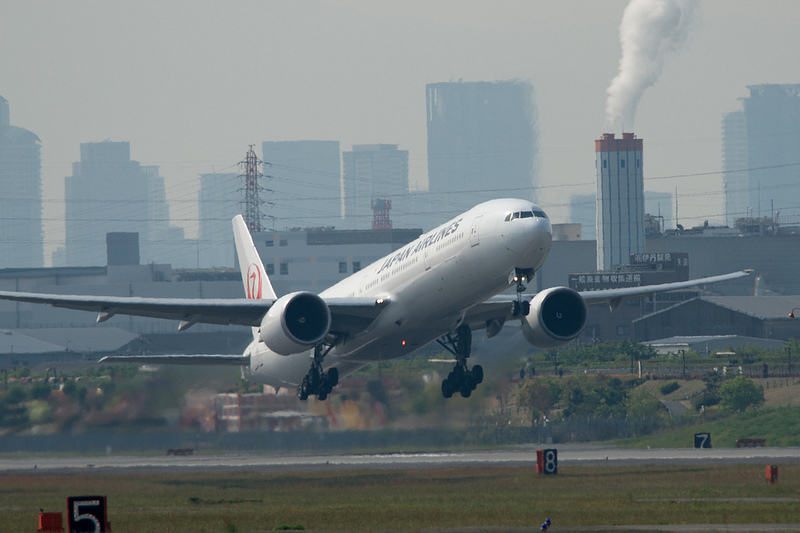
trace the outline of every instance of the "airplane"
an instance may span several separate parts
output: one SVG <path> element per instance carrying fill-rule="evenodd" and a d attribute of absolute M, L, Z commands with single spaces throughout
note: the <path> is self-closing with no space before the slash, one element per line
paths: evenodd
<path fill-rule="evenodd" d="M 613 311 L 626 299 L 735 279 L 752 274 L 750 270 L 667 284 L 578 292 L 567 287 L 551 287 L 532 295 L 524 293 L 527 284 L 544 263 L 552 245 L 552 224 L 542 208 L 528 200 L 505 198 L 479 204 L 320 293 L 301 291 L 277 297 L 242 215 L 233 218 L 233 232 L 246 298 L 228 299 L 195 299 L 116 297 L 47 294 L 0 291 L 0 299 L 44 304 L 99 313 L 96 321 L 103 322 L 118 314 L 178 320 L 180 332 L 197 323 L 251 325 L 254 338 L 242 355 L 174 355 L 106 356 L 99 361 L 153 364 L 235 365 L 242 367 L 244 378 L 276 387 L 296 387 L 299 399 L 326 399 L 341 378 L 371 362 L 399 358 L 435 341 L 456 357 L 453 369 L 441 383 L 443 397 L 468 397 L 484 379 L 481 365 L 468 366 L 473 331 L 484 329 L 488 338 L 497 335 L 508 321 L 519 321 L 523 337 L 533 346 L 551 350 L 577 340 L 587 323 L 588 305 L 608 304 Z M 502 293 L 514 287 L 517 294 Z"/>

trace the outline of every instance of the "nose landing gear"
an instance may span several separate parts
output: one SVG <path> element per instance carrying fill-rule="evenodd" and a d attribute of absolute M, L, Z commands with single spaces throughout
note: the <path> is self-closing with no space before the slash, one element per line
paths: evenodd
<path fill-rule="evenodd" d="M 466 360 L 470 356 L 472 338 L 471 331 L 468 325 L 461 325 L 456 331 L 455 336 L 450 334 L 436 341 L 456 357 L 456 364 L 454 368 L 442 382 L 442 394 L 444 398 L 450 398 L 458 391 L 464 399 L 470 397 L 472 392 L 483 380 L 483 370 L 481 365 L 475 365 L 471 370 L 467 367 Z"/>

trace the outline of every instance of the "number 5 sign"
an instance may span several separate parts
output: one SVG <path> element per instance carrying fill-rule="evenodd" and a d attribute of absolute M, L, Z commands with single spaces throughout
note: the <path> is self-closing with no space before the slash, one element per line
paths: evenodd
<path fill-rule="evenodd" d="M 110 529 L 110 525 L 106 521 L 106 496 L 79 496 L 77 497 L 68 497 L 67 502 L 68 530 L 71 533 L 104 533 Z"/>

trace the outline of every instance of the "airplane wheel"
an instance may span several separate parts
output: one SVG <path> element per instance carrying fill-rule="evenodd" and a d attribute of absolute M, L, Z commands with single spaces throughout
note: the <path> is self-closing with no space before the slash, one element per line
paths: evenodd
<path fill-rule="evenodd" d="M 484 375 L 483 374 L 483 369 L 481 365 L 475 365 L 472 370 L 472 374 L 474 382 L 476 385 L 482 383 Z"/>
<path fill-rule="evenodd" d="M 323 401 L 327 399 L 328 393 L 326 389 L 324 389 L 317 395 L 317 399 L 320 401 Z"/>
<path fill-rule="evenodd" d="M 336 368 L 331 368 L 328 372 L 328 380 L 330 384 L 331 388 L 332 388 L 338 385 L 339 380 L 339 376 L 338 369 Z"/>
<path fill-rule="evenodd" d="M 461 396 L 464 398 L 469 398 L 471 395 L 473 389 L 472 387 L 472 383 L 470 382 L 465 382 L 460 391 Z"/>
<path fill-rule="evenodd" d="M 442 388 L 442 394 L 445 399 L 451 398 L 454 391 L 452 390 L 451 381 L 448 377 L 447 379 L 443 380 L 441 390 Z"/>
<path fill-rule="evenodd" d="M 306 401 L 309 397 L 308 390 L 308 376 L 305 376 L 300 384 L 297 389 L 298 398 L 302 401 Z"/>

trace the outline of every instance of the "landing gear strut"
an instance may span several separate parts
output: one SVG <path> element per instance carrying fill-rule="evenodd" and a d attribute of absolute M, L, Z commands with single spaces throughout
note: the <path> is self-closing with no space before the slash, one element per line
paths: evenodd
<path fill-rule="evenodd" d="M 316 396 L 318 400 L 324 401 L 338 383 L 338 368 L 331 368 L 328 372 L 323 371 L 322 362 L 327 353 L 333 348 L 333 344 L 325 348 L 323 344 L 315 347 L 310 370 L 297 388 L 298 398 L 303 401 L 307 400 L 309 396 Z"/>
<path fill-rule="evenodd" d="M 459 392 L 463 398 L 468 398 L 475 389 L 483 380 L 483 370 L 481 365 L 475 365 L 470 371 L 467 366 L 466 361 L 471 351 L 472 336 L 469 326 L 463 325 L 457 329 L 455 336 L 450 334 L 436 341 L 456 357 L 456 366 L 442 382 L 442 394 L 444 398 L 451 398 L 455 392 Z"/>
<path fill-rule="evenodd" d="M 516 269 L 515 275 L 513 279 L 516 284 L 517 300 L 515 303 L 513 315 L 515 316 L 527 316 L 530 311 L 530 301 L 522 299 L 522 294 L 526 289 L 525 282 L 533 279 L 535 272 L 533 269 Z"/>

